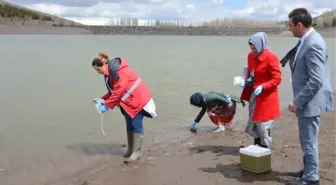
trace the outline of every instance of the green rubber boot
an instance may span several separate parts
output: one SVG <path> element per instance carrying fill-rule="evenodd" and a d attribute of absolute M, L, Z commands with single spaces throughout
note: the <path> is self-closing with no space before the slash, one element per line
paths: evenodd
<path fill-rule="evenodd" d="M 145 135 L 141 134 L 134 133 L 133 136 L 133 146 L 132 151 L 133 151 L 131 155 L 131 156 L 126 159 L 126 162 L 130 162 L 135 161 L 140 157 L 142 152 L 142 148 L 144 136 Z"/>
<path fill-rule="evenodd" d="M 131 156 L 133 148 L 133 133 L 132 131 L 128 131 L 127 129 L 127 142 L 128 142 L 127 146 L 127 150 L 123 157 L 127 158 Z"/>

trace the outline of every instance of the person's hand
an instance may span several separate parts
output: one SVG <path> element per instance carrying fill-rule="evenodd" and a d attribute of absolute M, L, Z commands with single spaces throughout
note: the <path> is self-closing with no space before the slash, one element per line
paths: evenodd
<path fill-rule="evenodd" d="M 198 124 L 194 122 L 188 127 L 190 128 L 190 132 L 196 133 L 197 131 L 196 124 Z"/>
<path fill-rule="evenodd" d="M 260 85 L 255 89 L 254 94 L 257 95 L 262 94 L 260 93 L 264 90 L 263 89 L 262 85 Z"/>
<path fill-rule="evenodd" d="M 100 112 L 103 113 L 107 112 L 109 109 L 106 105 L 101 105 L 100 108 Z"/>
<path fill-rule="evenodd" d="M 243 100 L 241 100 L 241 103 L 244 108 L 246 105 L 245 101 Z"/>
<path fill-rule="evenodd" d="M 239 87 L 244 87 L 245 85 L 245 81 L 241 81 L 239 84 Z"/>
<path fill-rule="evenodd" d="M 96 107 L 97 111 L 101 113 L 106 113 L 104 112 L 108 111 L 109 108 L 106 106 L 104 100 L 99 98 L 95 98 L 93 101 Z"/>
<path fill-rule="evenodd" d="M 282 67 L 286 67 L 285 66 L 288 60 L 286 57 L 282 59 L 281 58 L 280 63 Z"/>
<path fill-rule="evenodd" d="M 288 106 L 289 111 L 295 113 L 296 111 L 296 106 L 292 101 Z"/>
<path fill-rule="evenodd" d="M 225 98 L 225 102 L 229 104 L 231 103 L 231 99 L 230 96 L 228 96 Z"/>
<path fill-rule="evenodd" d="M 92 101 L 96 104 L 101 103 L 99 104 L 104 104 L 104 100 L 100 98 L 96 98 Z"/>
<path fill-rule="evenodd" d="M 189 126 L 190 129 L 196 128 L 196 124 L 198 124 L 194 122 L 190 124 L 192 125 Z"/>

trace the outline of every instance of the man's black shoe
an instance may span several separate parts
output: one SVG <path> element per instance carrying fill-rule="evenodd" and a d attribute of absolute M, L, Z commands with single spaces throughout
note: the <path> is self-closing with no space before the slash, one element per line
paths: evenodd
<path fill-rule="evenodd" d="M 318 180 L 316 181 L 308 181 L 301 179 L 296 181 L 295 181 L 288 184 L 286 185 L 320 185 Z"/>
<path fill-rule="evenodd" d="M 302 177 L 304 172 L 303 171 L 302 169 L 301 171 L 297 172 L 289 172 L 288 175 L 292 177 L 301 178 Z"/>

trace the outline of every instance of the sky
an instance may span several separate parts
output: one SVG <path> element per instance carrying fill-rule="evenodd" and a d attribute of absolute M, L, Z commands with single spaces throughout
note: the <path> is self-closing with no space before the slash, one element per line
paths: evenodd
<path fill-rule="evenodd" d="M 166 20 L 208 20 L 218 18 L 240 18 L 263 19 L 269 19 L 286 20 L 289 12 L 296 7 L 304 7 L 308 9 L 314 17 L 324 12 L 335 8 L 336 0 L 10 0 L 8 1 L 17 4 L 39 11 L 59 16 L 85 24 L 92 25 L 107 25 L 111 20 L 122 17 L 135 17 L 141 20 L 153 20 L 157 19 Z"/>

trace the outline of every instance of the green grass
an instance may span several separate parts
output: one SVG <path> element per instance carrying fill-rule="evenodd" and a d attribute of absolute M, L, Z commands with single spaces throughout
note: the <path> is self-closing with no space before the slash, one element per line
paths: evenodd
<path fill-rule="evenodd" d="M 45 25 L 64 26 L 81 26 L 82 24 L 53 15 L 36 11 L 11 3 L 1 0 L 0 1 L 0 23 L 11 24 L 21 23 L 22 24 L 41 24 Z"/>
<path fill-rule="evenodd" d="M 0 17 L 4 18 L 5 19 L 17 18 L 24 19 L 40 20 L 47 21 L 53 21 L 53 19 L 49 16 L 43 16 L 39 14 L 29 10 L 16 7 L 3 3 L 5 4 L 0 4 Z"/>

